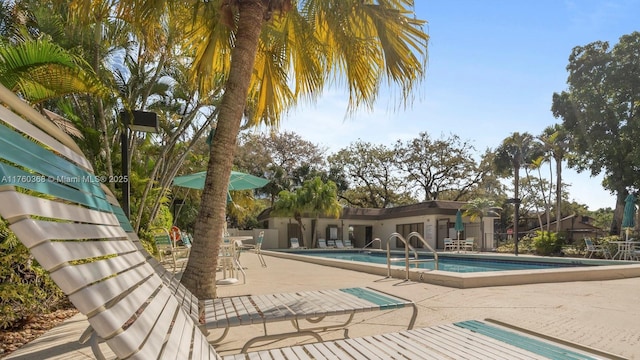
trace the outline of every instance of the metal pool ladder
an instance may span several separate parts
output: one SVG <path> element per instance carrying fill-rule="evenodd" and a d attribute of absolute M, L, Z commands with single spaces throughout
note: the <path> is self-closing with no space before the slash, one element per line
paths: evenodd
<path fill-rule="evenodd" d="M 371 245 L 375 242 L 378 242 L 379 244 L 379 249 L 382 249 L 382 246 L 381 239 L 377 238 L 375 238 L 369 242 L 363 247 L 362 248 L 359 252 L 363 252 L 366 251 L 367 247 L 367 246 Z"/>
<path fill-rule="evenodd" d="M 405 281 L 409 281 L 409 273 L 410 265 L 425 262 L 434 262 L 434 269 L 438 271 L 438 254 L 424 239 L 418 232 L 413 232 L 408 235 L 408 240 L 410 240 L 414 237 L 418 238 L 424 246 L 426 248 L 430 250 L 433 254 L 433 259 L 419 259 L 419 256 L 417 252 L 401 234 L 395 232 L 391 234 L 387 243 L 387 278 L 391 277 L 391 263 L 403 261 L 405 262 Z M 404 243 L 405 247 L 405 257 L 391 258 L 390 244 L 392 239 L 398 239 Z M 409 259 L 409 250 L 413 251 L 413 258 Z"/>

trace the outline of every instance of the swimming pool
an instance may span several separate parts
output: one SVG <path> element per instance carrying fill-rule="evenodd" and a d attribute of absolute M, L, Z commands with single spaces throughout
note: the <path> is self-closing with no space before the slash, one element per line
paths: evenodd
<path fill-rule="evenodd" d="M 508 259 L 444 256 L 440 255 L 438 264 L 439 270 L 460 273 L 515 270 L 527 270 L 570 267 L 587 266 L 598 266 L 594 264 L 585 264 L 581 262 L 553 262 L 531 261 L 523 261 Z M 386 264 L 386 254 L 378 252 L 340 251 L 342 252 L 328 251 L 311 251 L 303 253 L 304 255 L 351 261 L 380 264 Z M 434 270 L 435 265 L 434 262 L 424 262 L 413 265 L 410 267 Z M 405 261 L 395 261 L 391 265 L 401 266 L 405 266 Z M 432 255 L 421 255 L 419 259 L 433 259 Z M 394 254 L 393 257 L 403 257 L 403 254 Z"/>
<path fill-rule="evenodd" d="M 439 253 L 439 270 L 433 270 L 432 263 L 425 263 L 427 266 L 416 268 L 412 267 L 407 274 L 404 264 L 395 262 L 390 270 L 390 278 L 423 282 L 457 288 L 466 288 L 558 282 L 606 280 L 640 277 L 640 263 L 636 262 L 575 258 L 558 258 L 527 255 L 514 256 L 505 254 L 483 253 Z M 389 279 L 385 251 L 372 250 L 370 254 L 363 254 L 356 250 L 327 250 L 304 249 L 300 250 L 279 249 L 262 251 L 271 256 L 379 275 Z M 403 252 L 395 251 L 394 257 L 404 257 Z M 427 254 L 421 253 L 419 258 L 427 258 Z"/>

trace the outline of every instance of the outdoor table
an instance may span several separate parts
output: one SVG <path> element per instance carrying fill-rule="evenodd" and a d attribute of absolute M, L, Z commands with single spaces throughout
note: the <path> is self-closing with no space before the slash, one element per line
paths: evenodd
<path fill-rule="evenodd" d="M 610 242 L 618 245 L 618 250 L 612 259 L 627 260 L 632 260 L 634 256 L 633 252 L 634 252 L 635 245 L 640 244 L 640 241 L 614 241 Z"/>
<path fill-rule="evenodd" d="M 461 246 L 464 245 L 465 240 L 459 239 L 452 239 L 452 243 L 453 243 L 455 247 L 457 252 L 459 253 L 461 250 Z"/>

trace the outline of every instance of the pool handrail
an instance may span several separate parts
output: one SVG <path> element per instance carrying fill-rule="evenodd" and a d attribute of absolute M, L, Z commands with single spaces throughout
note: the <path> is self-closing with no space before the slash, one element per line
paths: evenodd
<path fill-rule="evenodd" d="M 434 269 L 438 271 L 438 255 L 437 251 L 430 246 L 428 242 L 424 239 L 420 233 L 416 232 L 413 232 L 408 235 L 407 239 L 410 241 L 412 237 L 417 237 L 427 249 L 429 249 L 433 254 L 435 262 Z"/>
<path fill-rule="evenodd" d="M 364 251 L 367 247 L 368 246 L 372 244 L 377 241 L 379 242 L 379 247 L 380 251 L 382 248 L 382 244 L 381 239 L 377 238 L 375 238 L 368 243 L 361 248 L 360 251 Z"/>
<path fill-rule="evenodd" d="M 427 262 L 435 262 L 434 269 L 438 271 L 438 261 L 437 254 L 429 245 L 419 234 L 420 233 L 413 232 L 409 234 L 410 238 L 417 235 L 424 245 L 434 253 L 434 259 L 420 260 L 418 253 L 401 234 L 395 232 L 390 235 L 387 244 L 387 277 L 390 278 L 391 276 L 391 262 L 403 259 L 397 258 L 391 258 L 391 253 L 390 244 L 392 239 L 395 238 L 400 240 L 404 243 L 405 253 L 404 262 L 405 260 L 405 281 L 409 281 L 409 272 L 411 263 Z M 410 248 L 414 254 L 414 259 L 409 261 L 409 252 Z"/>

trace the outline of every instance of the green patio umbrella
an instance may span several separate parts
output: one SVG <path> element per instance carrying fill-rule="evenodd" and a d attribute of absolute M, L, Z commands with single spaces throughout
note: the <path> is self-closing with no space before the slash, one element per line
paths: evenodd
<path fill-rule="evenodd" d="M 456 218 L 454 228 L 456 230 L 458 239 L 459 241 L 460 232 L 464 231 L 464 227 L 462 219 L 462 214 L 460 209 L 459 208 L 456 214 Z"/>
<path fill-rule="evenodd" d="M 270 181 L 263 178 L 240 172 L 232 171 L 228 187 L 229 192 L 230 191 L 255 189 L 263 187 Z M 175 177 L 173 180 L 173 185 L 176 186 L 200 190 L 204 188 L 205 179 L 206 175 L 206 171 L 202 171 L 197 173 Z"/>
<path fill-rule="evenodd" d="M 626 240 L 628 240 L 629 233 L 631 229 L 635 228 L 636 204 L 635 206 L 636 199 L 635 194 L 631 193 L 625 198 L 625 204 L 622 223 L 622 228 L 626 230 Z"/>

